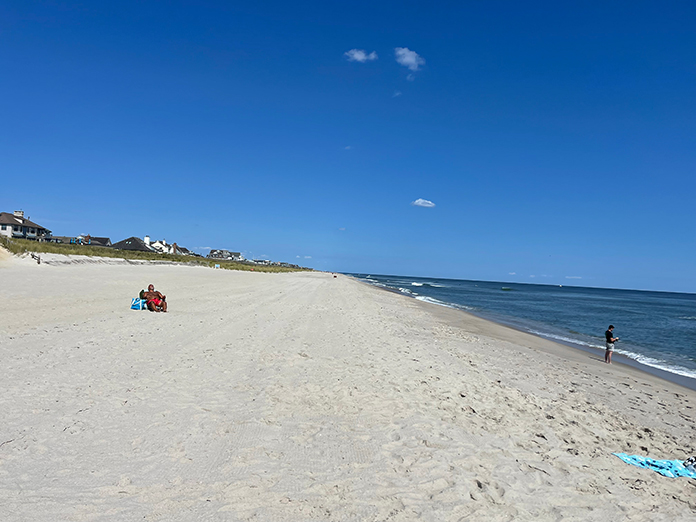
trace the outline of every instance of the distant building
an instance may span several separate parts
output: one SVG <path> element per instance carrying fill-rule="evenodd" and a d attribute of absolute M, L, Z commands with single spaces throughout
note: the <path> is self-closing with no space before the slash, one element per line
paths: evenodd
<path fill-rule="evenodd" d="M 12 214 L 3 212 L 0 213 L 0 235 L 13 238 L 28 239 L 42 241 L 49 240 L 51 236 L 51 231 L 43 227 L 24 218 L 24 211 L 16 211 Z"/>
<path fill-rule="evenodd" d="M 109 237 L 94 237 L 90 235 L 85 236 L 81 235 L 76 237 L 64 236 L 52 236 L 51 241 L 57 243 L 78 245 L 91 246 L 111 247 L 112 245 Z"/>
<path fill-rule="evenodd" d="M 168 244 L 165 239 L 157 240 L 153 242 L 149 236 L 145 236 L 143 239 L 144 243 L 155 251 L 159 253 L 167 254 L 184 255 L 193 255 L 189 250 L 183 247 L 179 247 L 176 243 Z"/>
<path fill-rule="evenodd" d="M 151 252 L 155 252 L 152 248 L 147 245 L 143 240 L 137 237 L 130 237 L 112 245 L 111 244 L 112 248 L 124 250 L 136 251 Z"/>
<path fill-rule="evenodd" d="M 240 261 L 244 261 L 245 259 L 241 253 L 237 252 L 231 252 L 227 250 L 221 249 L 212 249 L 206 258 L 213 259 L 227 260 Z"/>

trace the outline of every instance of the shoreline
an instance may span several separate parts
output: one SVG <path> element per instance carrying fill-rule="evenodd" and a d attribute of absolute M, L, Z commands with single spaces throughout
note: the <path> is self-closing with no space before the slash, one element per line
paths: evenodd
<path fill-rule="evenodd" d="M 385 286 L 371 284 L 356 277 L 351 274 L 342 274 L 360 283 L 382 290 L 440 308 L 444 308 L 472 316 L 499 326 L 512 329 L 523 334 L 528 335 L 582 352 L 597 356 L 604 366 L 604 350 L 598 349 L 567 341 L 547 337 L 527 331 L 516 325 L 507 323 L 504 321 L 486 314 L 462 309 L 444 302 L 440 304 L 431 300 L 427 301 L 421 300 L 416 296 L 407 294 L 396 289 Z M 687 389 L 696 391 L 696 378 L 685 376 L 645 364 L 615 351 L 612 363 L 633 368 L 652 376 Z"/>
<path fill-rule="evenodd" d="M 0 267 L 0 354 L 4 362 L 4 391 L 0 406 L 0 511 L 8 522 L 109 519 L 118 520 L 309 520 L 412 521 L 510 520 L 548 522 L 559 520 L 636 520 L 648 514 L 658 520 L 691 520 L 696 512 L 696 480 L 670 478 L 620 462 L 612 452 L 682 460 L 695 453 L 696 393 L 624 365 L 602 365 L 581 351 L 456 310 L 386 292 L 346 276 L 315 272 L 268 274 L 172 265 L 42 264 L 19 262 Z M 130 300 L 148 282 L 167 295 L 168 313 L 130 310 Z"/>

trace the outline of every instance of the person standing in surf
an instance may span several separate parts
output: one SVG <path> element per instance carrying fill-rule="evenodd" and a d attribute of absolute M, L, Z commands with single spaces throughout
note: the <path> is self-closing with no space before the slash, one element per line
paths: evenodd
<path fill-rule="evenodd" d="M 614 350 L 614 342 L 620 339 L 617 337 L 613 337 L 613 333 L 614 326 L 610 324 L 605 334 L 606 341 L 605 362 L 611 364 L 612 355 Z"/>

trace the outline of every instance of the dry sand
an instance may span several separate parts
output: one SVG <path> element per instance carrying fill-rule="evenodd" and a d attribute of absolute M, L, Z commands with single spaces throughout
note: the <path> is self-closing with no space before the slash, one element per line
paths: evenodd
<path fill-rule="evenodd" d="M 235 272 L 192 267 L 110 262 L 56 265 L 60 256 L 47 256 L 40 266 L 28 259 L 0 260 L 0 351 L 3 363 L 0 436 L 0 519 L 4 521 L 271 521 L 646 520 L 696 520 L 696 480 L 667 478 L 623 463 L 610 453 L 623 452 L 673 459 L 696 453 L 693 442 L 696 393 L 622 365 L 607 366 L 598 358 L 467 315 L 369 287 L 343 276 L 318 273 L 268 274 Z M 129 310 L 130 298 L 150 282 L 167 294 L 171 312 L 165 314 Z"/>

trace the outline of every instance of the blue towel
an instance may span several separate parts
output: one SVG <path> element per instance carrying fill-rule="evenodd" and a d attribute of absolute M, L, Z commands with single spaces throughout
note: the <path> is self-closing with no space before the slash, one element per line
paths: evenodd
<path fill-rule="evenodd" d="M 639 467 L 652 470 L 657 472 L 664 476 L 673 478 L 685 476 L 696 479 L 696 473 L 683 466 L 683 461 L 677 460 L 657 460 L 636 455 L 628 455 L 624 453 L 612 453 L 629 464 Z"/>

